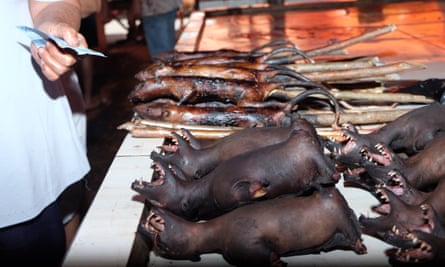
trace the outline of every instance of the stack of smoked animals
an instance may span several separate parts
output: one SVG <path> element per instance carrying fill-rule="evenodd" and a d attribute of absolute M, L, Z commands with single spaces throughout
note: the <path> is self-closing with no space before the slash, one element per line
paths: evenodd
<path fill-rule="evenodd" d="M 445 105 L 435 103 L 412 111 L 372 133 L 368 134 L 358 134 L 357 129 L 352 125 L 347 125 L 343 131 L 346 139 L 343 143 L 331 143 L 328 147 L 332 150 L 335 161 L 345 169 L 345 184 L 361 188 L 372 194 L 382 203 L 372 209 L 380 216 L 373 218 L 360 216 L 359 221 L 363 228 L 364 233 L 380 239 L 395 247 L 386 251 L 391 263 L 398 264 L 424 263 L 428 264 L 445 262 L 444 252 L 445 244 Z"/>
<path fill-rule="evenodd" d="M 296 107 L 304 102 L 308 105 L 309 96 L 318 96 L 318 102 L 325 102 L 324 107 L 331 111 L 332 105 L 337 113 L 339 107 L 335 98 L 324 85 L 313 81 L 301 74 L 281 64 L 288 61 L 290 53 L 305 56 L 295 45 L 287 41 L 279 41 L 270 43 L 247 52 L 227 49 L 191 53 L 174 51 L 168 54 L 135 75 L 139 82 L 128 96 L 130 100 L 134 105 L 133 111 L 141 118 L 178 124 L 195 125 L 226 126 L 247 128 L 265 126 L 276 126 L 289 124 L 289 115 Z M 263 49 L 270 49 L 265 53 Z"/>
<path fill-rule="evenodd" d="M 189 129 L 197 136 L 207 138 L 220 137 L 241 128 L 288 126 L 295 112 L 318 127 L 332 127 L 336 129 L 339 123 L 350 121 L 366 124 L 382 123 L 391 121 L 405 111 L 393 108 L 392 103 L 424 104 L 433 102 L 430 96 L 419 95 L 407 93 L 398 93 L 393 86 L 386 88 L 381 82 L 394 79 L 394 74 L 411 69 L 424 69 L 424 65 L 407 62 L 384 64 L 376 57 L 357 57 L 340 59 L 330 53 L 395 30 L 395 25 L 389 25 L 352 38 L 312 50 L 300 51 L 293 42 L 285 40 L 274 41 L 247 51 L 225 49 L 191 52 L 172 51 L 160 56 L 135 75 L 137 82 L 128 97 L 133 106 L 132 121 L 122 124 L 117 128 L 130 131 L 135 137 L 166 137 L 172 131 L 177 131 L 180 127 Z M 355 106 L 368 104 L 378 106 L 384 110 L 366 110 Z"/>
<path fill-rule="evenodd" d="M 323 141 L 317 134 L 314 127 L 304 119 L 294 118 L 290 126 L 247 128 L 218 140 L 204 142 L 196 139 L 187 131 L 183 129 L 183 136 L 173 132 L 174 143 L 162 145 L 162 153 L 152 151 L 154 173 L 151 182 L 139 180 L 133 182 L 132 189 L 143 195 L 151 211 L 139 226 L 139 232 L 149 239 L 155 253 L 165 258 L 197 261 L 204 253 L 220 253 L 228 263 L 238 266 L 286 266 L 280 257 L 326 252 L 338 249 L 353 251 L 358 254 L 366 254 L 366 247 L 362 244 L 361 231 L 357 217 L 335 185 L 338 181 L 334 163 L 323 151 Z"/>

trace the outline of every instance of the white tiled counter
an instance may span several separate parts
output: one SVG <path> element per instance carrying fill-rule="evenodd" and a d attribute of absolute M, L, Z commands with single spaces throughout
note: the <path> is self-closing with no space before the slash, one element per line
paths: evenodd
<path fill-rule="evenodd" d="M 90 267 L 99 266 L 126 266 L 134 242 L 136 229 L 144 204 L 132 199 L 137 193 L 130 188 L 132 181 L 141 177 L 148 179 L 152 174 L 150 154 L 158 145 L 162 144 L 163 139 L 147 138 L 134 138 L 127 134 L 116 155 L 84 219 L 68 252 L 63 266 L 70 267 L 86 266 Z"/>

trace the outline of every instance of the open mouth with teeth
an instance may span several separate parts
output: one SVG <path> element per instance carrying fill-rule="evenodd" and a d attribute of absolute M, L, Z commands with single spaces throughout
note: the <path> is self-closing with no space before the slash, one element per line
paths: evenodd
<path fill-rule="evenodd" d="M 191 143 L 190 138 L 190 133 L 184 129 L 182 129 L 181 133 L 173 132 L 171 133 L 170 137 L 166 138 L 163 145 L 159 146 L 159 147 L 163 153 L 173 153 L 177 151 L 180 143 L 182 142 L 190 144 Z"/>
<path fill-rule="evenodd" d="M 179 142 L 179 138 L 182 138 L 182 136 L 178 135 L 179 134 L 173 132 L 170 137 L 166 138 L 163 144 L 163 145 L 160 146 L 161 152 L 168 153 L 173 153 L 177 151 Z M 185 140 L 187 139 L 182 139 Z"/>
<path fill-rule="evenodd" d="M 429 260 L 433 257 L 432 247 L 425 241 L 420 240 L 415 233 L 420 232 L 431 234 L 433 233 L 435 224 L 434 216 L 434 211 L 430 205 L 426 204 L 423 204 L 419 206 L 421 213 L 421 221 L 417 220 L 413 220 L 413 222 L 396 223 L 389 229 L 385 231 L 375 231 L 375 236 L 380 238 L 385 242 L 396 247 L 389 249 L 385 252 L 387 256 L 394 260 L 407 263 L 418 262 Z M 390 212 L 389 198 L 385 190 L 381 189 L 376 190 L 382 204 L 373 210 L 384 216 Z M 373 224 L 371 219 L 368 223 Z M 368 227 L 372 227 L 369 224 Z"/>
<path fill-rule="evenodd" d="M 375 195 L 379 196 L 377 198 L 383 203 L 381 204 L 387 203 L 388 199 L 387 195 L 386 194 L 382 188 L 388 189 L 389 190 L 397 196 L 403 196 L 405 193 L 406 186 L 405 185 L 404 180 L 397 171 L 393 170 L 392 170 L 388 172 L 388 174 L 389 178 L 387 182 L 381 183 L 376 186 L 376 187 Z"/>
<path fill-rule="evenodd" d="M 147 231 L 153 234 L 157 234 L 164 231 L 165 227 L 165 223 L 163 219 L 160 215 L 158 215 L 152 210 L 151 209 L 146 219 L 141 224 L 142 227 Z"/>
<path fill-rule="evenodd" d="M 132 189 L 137 190 L 135 191 L 141 190 L 147 187 L 158 186 L 164 184 L 165 180 L 165 172 L 162 166 L 159 162 L 153 161 L 151 168 L 153 169 L 153 174 L 151 180 L 152 181 L 145 181 L 141 178 L 136 180 L 132 183 Z"/>
<path fill-rule="evenodd" d="M 361 147 L 360 151 L 362 158 L 374 164 L 375 165 L 384 166 L 388 166 L 393 162 L 392 155 L 388 148 L 382 144 L 380 143 L 379 143 L 374 146 L 378 152 L 379 153 L 375 153 L 371 151 L 368 147 L 364 146 Z"/>
<path fill-rule="evenodd" d="M 353 125 L 349 124 L 344 124 L 341 133 L 342 139 L 335 142 L 328 142 L 326 146 L 331 152 L 332 156 L 336 161 L 338 166 L 344 168 L 355 168 L 360 167 L 361 158 L 360 151 L 361 147 L 366 145 L 371 142 L 368 136 L 361 135 L 358 131 Z"/>
<path fill-rule="evenodd" d="M 340 143 L 341 146 L 335 148 L 334 153 L 338 155 L 344 155 L 349 153 L 353 151 L 357 148 L 357 141 L 356 139 L 350 131 L 351 126 L 347 125 L 345 125 L 342 130 L 341 135 L 343 139 Z"/>
<path fill-rule="evenodd" d="M 165 220 L 158 214 L 152 210 L 150 210 L 149 215 L 148 213 L 147 218 L 140 223 L 140 228 L 144 231 L 151 235 L 152 242 L 154 247 L 158 248 L 159 251 L 163 251 L 164 246 L 160 239 L 160 235 L 165 229 Z"/>
<path fill-rule="evenodd" d="M 406 236 L 407 241 L 412 243 L 411 247 L 405 248 L 394 248 L 386 250 L 385 253 L 389 258 L 394 259 L 400 262 L 409 263 L 415 263 L 432 260 L 433 256 L 433 250 L 431 246 L 426 242 L 422 240 L 418 239 L 416 235 L 411 233 Z"/>
<path fill-rule="evenodd" d="M 380 202 L 380 204 L 372 207 L 372 210 L 377 213 L 381 215 L 387 215 L 390 213 L 391 209 L 390 203 L 389 202 L 389 198 L 385 191 L 385 190 L 382 189 L 382 186 L 379 186 L 375 191 L 374 195 L 375 195 Z"/>
<path fill-rule="evenodd" d="M 400 173 L 394 170 L 392 170 L 388 172 L 389 179 L 383 186 L 388 189 L 395 194 L 395 195 L 400 196 L 404 195 L 406 190 L 406 185 L 403 178 L 402 178 Z"/>

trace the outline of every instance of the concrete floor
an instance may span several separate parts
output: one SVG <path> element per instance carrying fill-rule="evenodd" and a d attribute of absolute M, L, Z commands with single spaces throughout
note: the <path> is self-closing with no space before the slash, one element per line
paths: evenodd
<path fill-rule="evenodd" d="M 444 19 L 445 3 L 441 1 L 396 1 L 398 3 L 387 3 L 395 1 L 361 1 L 350 2 L 348 6 L 338 6 L 338 2 L 329 1 L 323 5 L 319 5 L 311 9 L 306 8 L 296 9 L 288 13 L 273 14 L 261 13 L 210 17 L 205 19 L 205 27 L 197 48 L 204 50 L 226 48 L 232 48 L 240 50 L 248 49 L 267 42 L 272 38 L 287 38 L 293 41 L 303 50 L 318 47 L 359 34 L 367 30 L 389 24 L 397 24 L 398 30 L 372 41 L 350 47 L 348 51 L 351 57 L 369 55 L 377 55 L 385 62 L 407 60 L 425 63 L 429 67 L 425 70 L 403 73 L 401 79 L 410 79 L 445 78 L 445 28 Z M 127 97 L 137 82 L 133 75 L 149 63 L 148 51 L 144 42 L 126 41 L 126 30 L 119 24 L 112 21 L 105 25 L 108 44 L 107 59 L 96 59 L 95 85 L 97 89 L 94 93 L 106 99 L 106 103 L 98 108 L 88 112 L 88 153 L 92 168 L 87 178 L 89 188 L 85 203 L 85 210 L 89 207 L 112 161 L 115 154 L 127 132 L 115 129 L 118 125 L 131 119 L 132 113 L 131 105 Z"/>

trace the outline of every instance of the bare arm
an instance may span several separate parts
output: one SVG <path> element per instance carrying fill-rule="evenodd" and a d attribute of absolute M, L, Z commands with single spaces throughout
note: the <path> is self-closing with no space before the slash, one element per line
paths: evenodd
<path fill-rule="evenodd" d="M 91 14 L 98 12 L 101 10 L 102 0 L 80 0 L 81 6 L 81 14 L 83 18 L 84 18 L 90 15 Z"/>
<path fill-rule="evenodd" d="M 80 46 L 87 47 L 86 40 L 78 31 L 80 25 L 81 15 L 81 8 L 80 0 L 61 0 L 54 2 L 43 2 L 36 0 L 29 0 L 30 12 L 35 27 L 44 32 L 58 37 L 63 39 L 69 44 L 73 46 Z M 38 48 L 31 44 L 31 51 L 34 58 L 41 67 L 43 74 L 50 80 L 56 80 L 70 69 L 77 60 L 76 56 L 69 53 L 65 53 L 52 43 L 47 42 L 45 47 Z"/>

